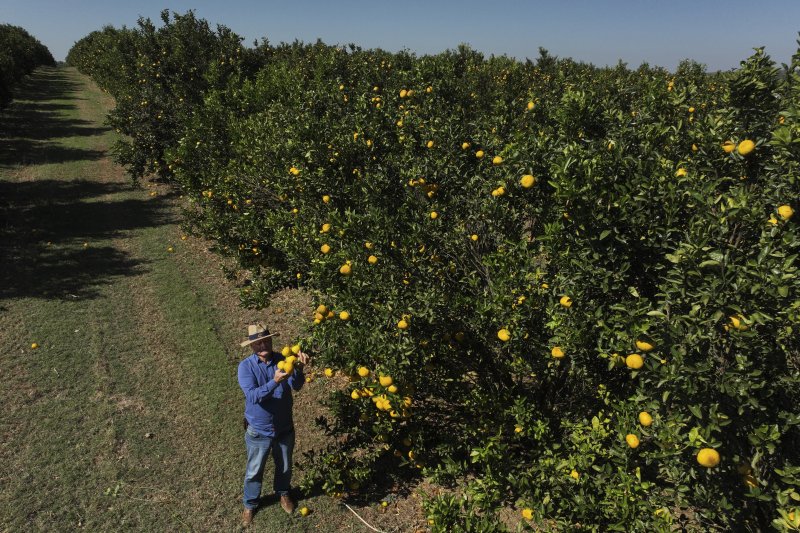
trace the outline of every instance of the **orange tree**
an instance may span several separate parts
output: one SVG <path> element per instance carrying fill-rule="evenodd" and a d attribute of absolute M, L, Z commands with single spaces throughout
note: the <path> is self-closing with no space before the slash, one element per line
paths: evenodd
<path fill-rule="evenodd" d="M 335 493 L 372 482 L 376 463 L 419 468 L 443 483 L 466 472 L 480 473 L 480 482 L 469 485 L 465 501 L 443 498 L 427 502 L 435 529 L 486 529 L 493 521 L 484 513 L 505 502 L 517 505 L 532 519 L 565 527 L 668 528 L 682 509 L 698 528 L 727 527 L 746 519 L 755 527 L 772 520 L 796 493 L 793 470 L 796 428 L 796 405 L 796 346 L 788 342 L 796 316 L 794 262 L 797 240 L 791 221 L 776 210 L 797 196 L 794 178 L 774 166 L 771 131 L 780 124 L 780 103 L 797 101 L 760 51 L 729 80 L 706 76 L 697 65 L 685 63 L 673 76 L 656 68 L 596 70 L 567 61 L 525 67 L 501 58 L 487 61 L 467 49 L 417 60 L 406 55 L 316 47 L 285 47 L 256 79 L 213 95 L 176 157 L 191 171 L 178 174 L 195 194 L 194 223 L 249 268 L 252 276 L 242 295 L 250 305 L 263 305 L 271 290 L 292 282 L 306 287 L 318 296 L 311 339 L 326 364 L 349 378 L 333 389 L 331 403 L 337 417 L 328 430 L 346 435 L 343 445 L 319 458 L 319 475 L 325 489 Z M 695 457 L 703 447 L 721 450 L 723 461 L 715 468 L 700 465 Z M 763 252 L 780 234 L 779 253 Z M 711 466 L 713 451 L 698 455 Z"/>
<path fill-rule="evenodd" d="M 181 14 L 164 10 L 161 14 L 161 25 L 157 27 L 150 19 L 140 18 L 136 29 L 106 27 L 85 37 L 71 49 L 66 61 L 92 76 L 107 91 L 115 97 L 117 105 L 108 118 L 109 124 L 124 136 L 114 147 L 117 162 L 125 167 L 135 180 L 151 173 L 169 181 L 172 172 L 165 160 L 165 152 L 176 147 L 194 108 L 200 105 L 206 92 L 217 85 L 224 85 L 229 77 L 239 73 L 243 64 L 241 38 L 226 27 L 220 25 L 214 31 L 206 20 L 196 18 L 192 11 Z"/>
<path fill-rule="evenodd" d="M 101 89 L 110 94 L 119 101 L 127 100 L 128 92 L 138 84 L 135 60 L 137 35 L 135 31 L 124 27 L 119 29 L 108 25 L 101 29 L 90 33 L 75 43 L 66 56 L 66 64 L 73 67 L 90 76 Z"/>
<path fill-rule="evenodd" d="M 679 525 L 698 530 L 797 526 L 798 283 L 796 231 L 798 58 L 782 74 L 760 49 L 734 73 L 711 76 L 689 61 L 673 73 L 652 67 L 600 69 L 541 53 L 535 64 L 482 56 L 466 48 L 429 57 L 294 43 L 275 47 L 264 44 L 251 53 L 260 70 L 219 76 L 182 119 L 179 133 L 160 153 L 189 200 L 188 223 L 238 261 L 247 278 L 241 291 L 244 304 L 263 307 L 274 290 L 288 285 L 304 287 L 316 297 L 305 340 L 329 371 L 331 418 L 322 425 L 339 437 L 337 446 L 313 457 L 312 480 L 331 493 L 357 490 L 386 476 L 423 474 L 444 485 L 467 479 L 458 495 L 428 498 L 425 504 L 434 531 L 502 530 L 497 508 L 514 507 L 524 528 L 667 531 Z"/>
<path fill-rule="evenodd" d="M 55 61 L 47 48 L 23 28 L 7 24 L 0 24 L 0 108 L 4 107 L 12 99 L 15 86 L 27 75 L 40 66 L 55 66 Z"/>

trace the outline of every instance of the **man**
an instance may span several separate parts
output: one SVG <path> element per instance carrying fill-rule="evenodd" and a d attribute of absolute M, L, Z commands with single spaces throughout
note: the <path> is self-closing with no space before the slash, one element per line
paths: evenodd
<path fill-rule="evenodd" d="M 259 503 L 265 466 L 271 449 L 275 467 L 273 487 L 280 499 L 281 507 L 288 513 L 292 513 L 295 505 L 289 493 L 290 489 L 292 468 L 292 455 L 295 437 L 292 416 L 292 390 L 299 391 L 305 382 L 303 368 L 311 359 L 304 353 L 299 351 L 294 367 L 290 373 L 278 368 L 278 363 L 285 360 L 281 354 L 273 352 L 272 341 L 273 334 L 262 324 L 248 325 L 248 339 L 241 343 L 241 347 L 250 347 L 253 353 L 240 363 L 238 369 L 238 381 L 245 397 L 245 408 L 244 417 L 247 464 L 244 480 L 243 515 L 243 525 L 249 526 Z"/>

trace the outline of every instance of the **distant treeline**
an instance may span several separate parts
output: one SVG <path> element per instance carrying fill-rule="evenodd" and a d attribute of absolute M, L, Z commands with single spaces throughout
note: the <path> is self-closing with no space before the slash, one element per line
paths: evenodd
<path fill-rule="evenodd" d="M 36 68 L 43 65 L 54 66 L 55 62 L 48 48 L 41 43 L 24 29 L 20 27 L 7 24 L 0 24 L 0 107 L 4 107 L 12 98 L 15 85 L 25 76 L 30 73 Z"/>

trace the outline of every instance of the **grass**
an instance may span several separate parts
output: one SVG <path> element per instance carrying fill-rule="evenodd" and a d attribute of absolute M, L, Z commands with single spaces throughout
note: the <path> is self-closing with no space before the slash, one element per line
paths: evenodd
<path fill-rule="evenodd" d="M 243 402 L 235 371 L 243 355 L 237 344 L 250 320 L 265 320 L 288 341 L 301 332 L 303 314 L 311 307 L 306 295 L 290 291 L 278 295 L 267 313 L 241 309 L 232 296 L 233 291 L 203 242 L 181 238 L 179 223 L 180 198 L 162 185 L 133 186 L 107 155 L 115 135 L 102 122 L 113 102 L 75 70 L 46 68 L 36 72 L 17 93 L 23 96 L 0 115 L 0 262 L 0 371 L 4 381 L 0 396 L 0 530 L 182 531 L 239 529 L 244 452 L 241 418 Z M 287 516 L 272 499 L 255 517 L 254 531 L 365 531 L 363 524 L 334 498 L 297 494 L 300 504 L 313 510 L 308 517 Z M 326 445 L 325 438 L 312 422 L 324 411 L 317 400 L 325 395 L 326 381 L 317 379 L 296 396 L 295 415 L 298 436 L 295 483 L 302 479 L 302 454 Z M 406 497 L 380 513 L 377 496 L 359 499 L 358 514 L 383 531 L 414 531 L 423 521 L 416 503 Z"/>

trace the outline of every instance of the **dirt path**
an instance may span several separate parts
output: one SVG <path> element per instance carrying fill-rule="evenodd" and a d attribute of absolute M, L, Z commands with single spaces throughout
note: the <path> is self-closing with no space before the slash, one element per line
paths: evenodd
<path fill-rule="evenodd" d="M 115 134 L 104 125 L 104 115 L 114 102 L 73 69 L 41 69 L 19 90 L 25 97 L 0 114 L 0 371 L 3 381 L 0 398 L 0 530 L 199 531 L 235 530 L 239 526 L 243 448 L 241 425 L 242 397 L 236 381 L 236 366 L 243 355 L 235 346 L 246 322 L 258 318 L 283 331 L 286 341 L 299 332 L 303 312 L 311 305 L 300 293 L 278 294 L 270 313 L 241 310 L 217 263 L 201 241 L 180 238 L 178 197 L 166 188 L 150 184 L 135 188 L 108 156 Z M 308 517 L 289 517 L 272 504 L 256 515 L 255 531 L 366 531 L 365 527 L 337 501 L 323 495 L 298 495 L 312 511 Z M 312 420 L 324 411 L 317 400 L 325 395 L 326 382 L 318 379 L 298 394 L 295 411 L 298 436 L 296 482 L 302 477 L 303 453 L 326 443 Z M 371 523 L 391 531 L 414 530 L 419 517 L 402 517 L 396 508 L 383 509 L 374 503 L 356 509 Z"/>

